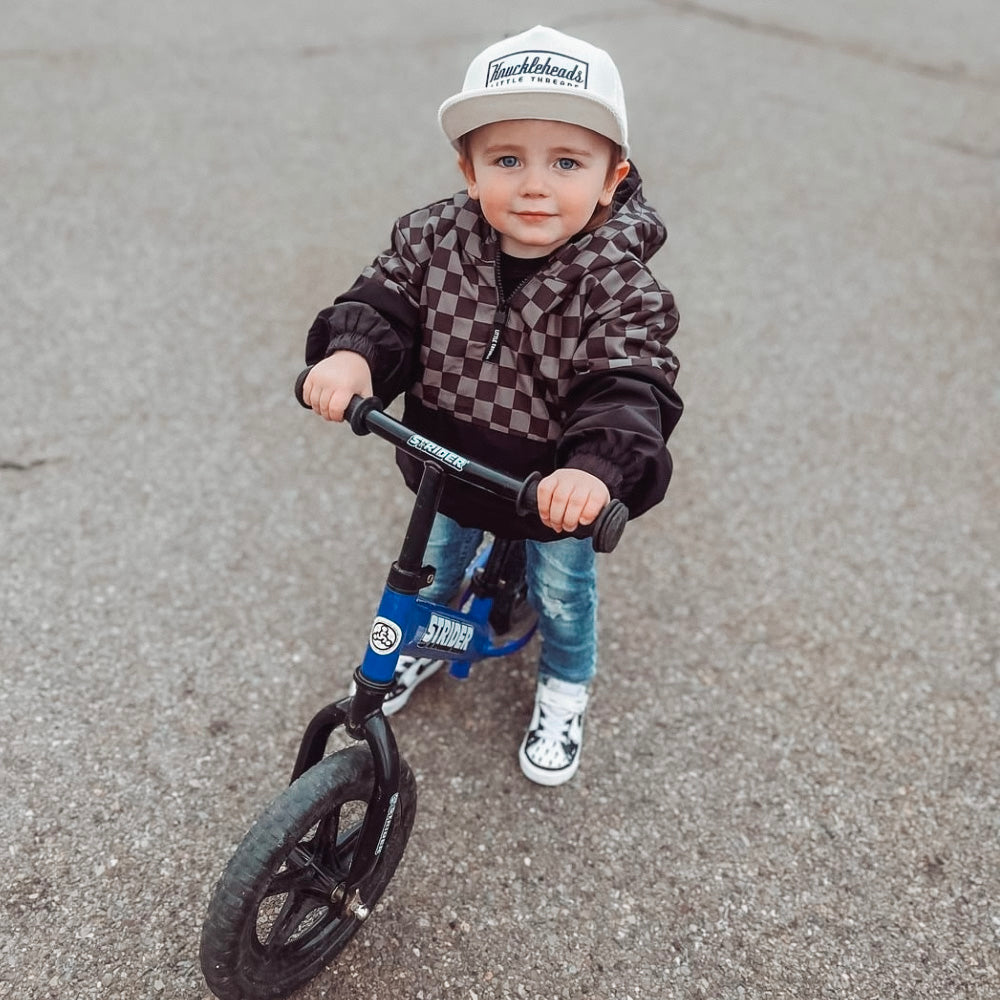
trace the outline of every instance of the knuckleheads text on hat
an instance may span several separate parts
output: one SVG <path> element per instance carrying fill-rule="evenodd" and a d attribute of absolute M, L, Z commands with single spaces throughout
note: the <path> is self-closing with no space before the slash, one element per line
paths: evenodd
<path fill-rule="evenodd" d="M 586 90 L 589 67 L 588 63 L 560 53 L 522 51 L 505 55 L 488 63 L 485 87 L 532 83 L 581 87 Z"/>

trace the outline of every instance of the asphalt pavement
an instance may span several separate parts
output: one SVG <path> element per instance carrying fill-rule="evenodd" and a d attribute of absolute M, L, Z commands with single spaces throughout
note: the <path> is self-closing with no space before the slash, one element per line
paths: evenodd
<path fill-rule="evenodd" d="M 666 502 L 629 527 L 619 551 L 603 559 L 601 661 L 580 775 L 560 790 L 534 787 L 520 775 L 515 752 L 532 703 L 533 650 L 460 683 L 439 676 L 416 695 L 395 729 L 421 787 L 415 834 L 379 911 L 340 962 L 298 995 L 383 1000 L 759 1000 L 781 998 L 986 1000 L 1000 995 L 1000 380 L 1000 30 L 987 0 L 623 2 L 461 3 L 178 2 L 160 5 L 12 0 L 0 34 L 0 431 L 0 998 L 204 1000 L 196 947 L 211 887 L 248 825 L 287 780 L 300 731 L 314 710 L 346 689 L 409 506 L 386 446 L 306 415 L 289 395 L 310 321 L 385 243 L 394 217 L 458 188 L 460 177 L 434 116 L 474 53 L 498 37 L 543 22 L 605 46 L 618 58 L 629 103 L 634 160 L 671 234 L 654 267 L 680 304 L 678 387 L 688 407 L 673 440 L 675 478 Z"/>

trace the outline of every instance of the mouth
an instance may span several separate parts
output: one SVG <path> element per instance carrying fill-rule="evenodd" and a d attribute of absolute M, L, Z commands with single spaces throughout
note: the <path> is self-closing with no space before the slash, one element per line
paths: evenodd
<path fill-rule="evenodd" d="M 539 212 L 520 212 L 515 213 L 518 217 L 527 221 L 540 221 L 555 217 L 552 214 Z"/>

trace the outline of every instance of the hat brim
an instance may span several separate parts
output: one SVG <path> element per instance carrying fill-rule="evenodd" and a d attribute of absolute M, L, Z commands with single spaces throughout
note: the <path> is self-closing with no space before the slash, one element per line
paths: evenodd
<path fill-rule="evenodd" d="M 554 93 L 551 87 L 541 88 L 519 87 L 499 92 L 496 88 L 463 92 L 445 101 L 439 109 L 439 122 L 447 138 L 456 146 L 461 137 L 484 125 L 500 121 L 527 119 L 558 121 L 578 125 L 605 136 L 622 148 L 624 157 L 629 154 L 624 125 L 610 105 L 593 96 L 584 97 L 573 93 Z"/>

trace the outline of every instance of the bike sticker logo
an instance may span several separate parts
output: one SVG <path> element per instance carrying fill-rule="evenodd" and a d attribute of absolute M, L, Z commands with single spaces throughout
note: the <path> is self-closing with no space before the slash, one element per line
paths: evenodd
<path fill-rule="evenodd" d="M 371 628 L 370 639 L 370 645 L 374 652 L 383 655 L 393 652 L 399 646 L 402 636 L 402 631 L 397 624 L 383 617 L 376 617 Z"/>
<path fill-rule="evenodd" d="M 475 631 L 471 625 L 435 614 L 431 614 L 428 626 L 418 645 L 425 647 L 445 650 L 464 651 L 468 649 Z"/>
<path fill-rule="evenodd" d="M 432 456 L 438 459 L 458 471 L 462 471 L 468 463 L 467 459 L 429 440 L 418 434 L 412 434 L 407 442 L 409 446 Z"/>
<path fill-rule="evenodd" d="M 387 814 L 379 841 L 375 851 L 376 856 L 381 855 L 388 835 L 398 800 L 398 793 L 394 793 L 391 797 L 389 802 Z"/>

